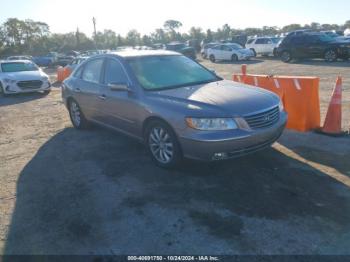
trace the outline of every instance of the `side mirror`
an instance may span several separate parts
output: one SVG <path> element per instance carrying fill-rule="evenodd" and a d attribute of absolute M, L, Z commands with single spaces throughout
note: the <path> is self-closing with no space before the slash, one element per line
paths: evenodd
<path fill-rule="evenodd" d="M 119 83 L 111 83 L 107 85 L 109 86 L 107 87 L 109 87 L 111 91 L 119 91 L 132 92 L 132 91 L 128 86 L 127 84 Z"/>

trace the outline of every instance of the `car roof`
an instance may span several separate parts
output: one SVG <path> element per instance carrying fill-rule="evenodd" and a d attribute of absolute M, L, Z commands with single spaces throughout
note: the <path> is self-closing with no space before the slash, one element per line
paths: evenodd
<path fill-rule="evenodd" d="M 29 63 L 27 62 L 34 63 L 30 60 L 26 60 L 28 59 L 24 60 L 0 60 L 0 63 L 16 63 L 20 62 Z"/>
<path fill-rule="evenodd" d="M 112 55 L 116 55 L 124 58 L 133 57 L 155 56 L 177 55 L 179 55 L 179 53 L 171 51 L 163 50 L 123 50 L 125 51 L 121 51 L 111 52 L 107 54 L 104 54 L 104 56 Z"/>

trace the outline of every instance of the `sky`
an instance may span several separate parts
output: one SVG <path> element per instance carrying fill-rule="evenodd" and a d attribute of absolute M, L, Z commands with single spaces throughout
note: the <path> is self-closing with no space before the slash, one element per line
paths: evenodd
<path fill-rule="evenodd" d="M 152 32 L 157 28 L 161 28 L 166 20 L 171 19 L 181 21 L 183 25 L 180 32 L 186 32 L 193 26 L 215 30 L 226 23 L 235 28 L 271 26 L 282 26 L 293 23 L 304 24 L 313 22 L 337 24 L 344 24 L 345 20 L 350 20 L 350 0 L 242 0 L 143 0 L 100 0 L 96 1 L 86 0 L 0 0 L 0 23 L 4 22 L 7 18 L 14 17 L 21 19 L 31 19 L 48 23 L 52 33 L 65 33 L 75 31 L 77 28 L 91 37 L 93 30 L 92 17 L 96 17 L 97 30 L 111 29 L 117 33 L 124 35 L 131 29 L 135 29 L 144 35 Z"/>

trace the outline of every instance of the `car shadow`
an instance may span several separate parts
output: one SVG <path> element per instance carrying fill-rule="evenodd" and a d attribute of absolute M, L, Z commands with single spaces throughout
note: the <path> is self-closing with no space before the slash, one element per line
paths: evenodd
<path fill-rule="evenodd" d="M 47 96 L 48 94 L 49 93 L 41 92 L 32 92 L 34 93 L 29 93 L 13 94 L 4 96 L 0 94 L 0 107 L 5 106 L 24 103 L 30 101 L 43 98 Z"/>
<path fill-rule="evenodd" d="M 348 61 L 343 61 L 339 60 L 334 62 L 327 62 L 321 59 L 297 59 L 299 60 L 294 60 L 290 63 L 297 64 L 314 66 L 335 67 L 350 67 L 350 62 Z"/>
<path fill-rule="evenodd" d="M 264 60 L 258 59 L 252 59 L 248 60 L 234 61 L 228 61 L 220 60 L 215 62 L 215 64 L 229 64 L 238 65 L 245 64 L 249 65 L 256 64 L 264 62 Z"/>
<path fill-rule="evenodd" d="M 170 220 L 184 220 L 174 210 L 185 212 L 187 218 L 204 230 L 193 234 L 202 234 L 206 232 L 225 241 L 236 241 L 244 228 L 244 218 L 283 220 L 296 216 L 304 218 L 315 217 L 315 230 L 325 230 L 318 221 L 323 220 L 336 225 L 340 231 L 350 225 L 350 199 L 339 195 L 335 189 L 336 187 L 348 192 L 349 188 L 323 173 L 306 164 L 293 159 L 273 148 L 243 158 L 211 164 L 189 161 L 175 170 L 167 170 L 156 167 L 149 157 L 144 147 L 135 141 L 118 134 L 98 128 L 82 132 L 68 127 L 49 139 L 37 152 L 21 171 L 17 183 L 16 202 L 5 246 L 5 254 L 111 254 L 111 245 L 116 248 L 113 254 L 159 254 L 164 253 L 169 244 L 161 244 Z M 172 251 L 179 254 L 191 253 L 194 248 L 189 241 L 190 246 L 180 245 Z M 219 208 L 235 215 L 224 216 L 218 215 L 214 208 Z M 155 206 L 161 207 L 163 211 L 146 215 Z M 187 238 L 178 233 L 177 239 L 186 243 Z M 214 250 L 209 240 L 207 250 Z M 338 161 L 333 165 L 342 165 Z M 149 246 L 149 241 L 156 244 Z"/>

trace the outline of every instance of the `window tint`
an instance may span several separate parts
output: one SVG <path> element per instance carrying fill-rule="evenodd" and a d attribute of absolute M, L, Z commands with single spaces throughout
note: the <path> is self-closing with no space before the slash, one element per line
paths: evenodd
<path fill-rule="evenodd" d="M 95 83 L 99 83 L 100 79 L 101 72 L 103 61 L 103 59 L 94 59 L 96 60 L 89 61 L 89 62 L 85 64 L 84 70 L 82 75 L 82 79 L 86 81 Z"/>
<path fill-rule="evenodd" d="M 84 67 L 85 66 L 82 66 L 78 68 L 74 74 L 74 77 L 79 78 L 81 78 L 82 71 Z"/>
<path fill-rule="evenodd" d="M 293 36 L 290 40 L 290 43 L 293 44 L 300 44 L 304 43 L 304 41 L 303 37 L 299 36 L 295 36 L 294 38 Z"/>
<path fill-rule="evenodd" d="M 256 44 L 267 44 L 268 43 L 268 39 L 264 38 L 260 38 L 262 39 L 257 39 L 256 42 Z"/>
<path fill-rule="evenodd" d="M 127 77 L 121 65 L 118 61 L 112 59 L 108 59 L 107 62 L 105 72 L 105 84 L 112 84 L 110 83 L 119 84 L 125 84 L 128 82 Z"/>
<path fill-rule="evenodd" d="M 225 51 L 232 51 L 232 49 L 230 47 L 226 46 L 222 46 L 222 50 Z"/>
<path fill-rule="evenodd" d="M 252 44 L 254 41 L 254 39 L 249 39 L 247 42 L 247 44 Z"/>

